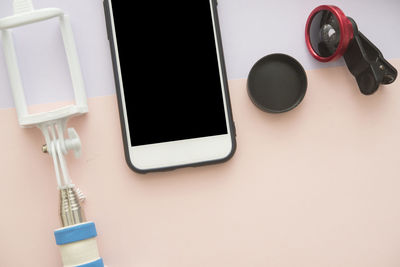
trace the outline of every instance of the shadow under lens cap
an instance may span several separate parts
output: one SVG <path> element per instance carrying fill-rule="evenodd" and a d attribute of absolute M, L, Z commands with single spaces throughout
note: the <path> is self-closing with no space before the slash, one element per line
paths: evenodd
<path fill-rule="evenodd" d="M 259 108 L 264 111 L 272 113 L 280 113 L 288 111 L 300 104 L 306 92 L 307 86 L 307 79 L 306 74 L 301 64 L 293 58 L 284 54 L 272 54 L 264 57 L 255 63 L 250 72 L 248 77 L 247 86 L 248 94 L 253 103 Z"/>

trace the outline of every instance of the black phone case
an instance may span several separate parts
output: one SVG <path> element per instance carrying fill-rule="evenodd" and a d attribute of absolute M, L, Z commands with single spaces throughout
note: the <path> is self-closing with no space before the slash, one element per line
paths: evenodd
<path fill-rule="evenodd" d="M 159 168 L 143 170 L 135 167 L 130 160 L 127 136 L 127 133 L 125 128 L 123 108 L 121 94 L 121 90 L 118 70 L 116 50 L 114 43 L 113 31 L 111 21 L 111 13 L 110 0 L 105 0 L 103 1 L 108 39 L 109 40 L 114 72 L 114 77 L 118 102 L 120 121 L 122 133 L 125 156 L 126 161 L 129 167 L 135 172 L 143 174 L 150 172 L 155 172 L 173 170 L 178 168 L 203 166 L 205 165 L 221 163 L 226 161 L 233 157 L 236 150 L 236 131 L 233 119 L 226 73 L 220 30 L 217 9 L 217 0 L 211 0 L 213 6 L 212 10 L 214 18 L 217 40 L 222 72 L 222 77 L 225 90 L 226 103 L 227 107 L 230 132 L 231 132 L 232 144 L 232 149 L 230 153 L 227 157 L 221 159 L 191 164 L 182 165 L 163 168 Z"/>

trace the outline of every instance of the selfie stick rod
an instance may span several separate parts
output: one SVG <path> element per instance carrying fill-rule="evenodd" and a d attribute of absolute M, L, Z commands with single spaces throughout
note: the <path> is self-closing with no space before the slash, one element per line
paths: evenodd
<path fill-rule="evenodd" d="M 72 182 L 68 172 L 65 156 L 72 149 L 76 157 L 80 156 L 81 143 L 77 132 L 72 128 L 67 128 L 67 121 L 70 117 L 84 114 L 88 112 L 87 100 L 81 71 L 70 22 L 68 16 L 64 14 L 62 10 L 57 8 L 34 9 L 31 0 L 14 0 L 13 4 L 14 10 L 14 15 L 0 19 L 0 29 L 2 37 L 3 47 L 19 123 L 23 127 L 37 127 L 43 132 L 46 143 L 41 149 L 52 157 L 60 196 L 60 216 L 63 227 L 54 231 L 56 242 L 60 249 L 64 267 L 104 267 L 103 260 L 99 255 L 96 238 L 97 234 L 94 222 L 87 222 L 80 204 L 84 197 Z M 59 18 L 60 27 L 71 76 L 75 99 L 75 104 L 66 106 L 52 111 L 30 114 L 27 107 L 11 31 L 12 28 L 47 20 L 53 18 Z"/>

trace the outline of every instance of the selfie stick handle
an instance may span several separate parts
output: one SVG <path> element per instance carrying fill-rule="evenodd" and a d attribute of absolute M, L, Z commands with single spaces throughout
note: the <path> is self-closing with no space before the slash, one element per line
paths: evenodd
<path fill-rule="evenodd" d="M 74 187 L 72 186 L 60 190 L 60 215 L 62 223 L 64 227 L 54 231 L 56 242 L 60 249 L 62 261 L 64 267 L 105 267 L 102 259 L 99 255 L 97 243 L 96 239 L 97 235 L 95 224 L 92 222 L 87 222 L 80 204 L 80 199 Z"/>

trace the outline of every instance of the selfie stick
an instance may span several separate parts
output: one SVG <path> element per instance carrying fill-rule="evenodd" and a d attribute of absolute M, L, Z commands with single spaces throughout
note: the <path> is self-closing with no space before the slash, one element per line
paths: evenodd
<path fill-rule="evenodd" d="M 52 157 L 60 196 L 60 216 L 63 227 L 54 231 L 56 242 L 60 249 L 63 265 L 67 267 L 104 267 L 103 260 L 99 255 L 96 238 L 97 234 L 94 222 L 87 222 L 80 204 L 84 197 L 72 182 L 67 169 L 65 156 L 71 149 L 78 158 L 81 150 L 81 143 L 78 135 L 73 128 L 67 128 L 67 120 L 71 117 L 81 115 L 88 112 L 87 100 L 81 71 L 70 22 L 68 16 L 64 14 L 62 10 L 57 8 L 34 9 L 31 0 L 14 0 L 14 15 L 0 19 L 0 28 L 2 36 L 3 47 L 19 123 L 21 127 L 38 127 L 43 133 L 46 143 L 42 149 Z M 28 111 L 13 42 L 11 29 L 20 26 L 46 20 L 59 17 L 60 27 L 74 90 L 75 104 L 66 106 L 58 109 L 46 112 L 31 114 Z"/>

